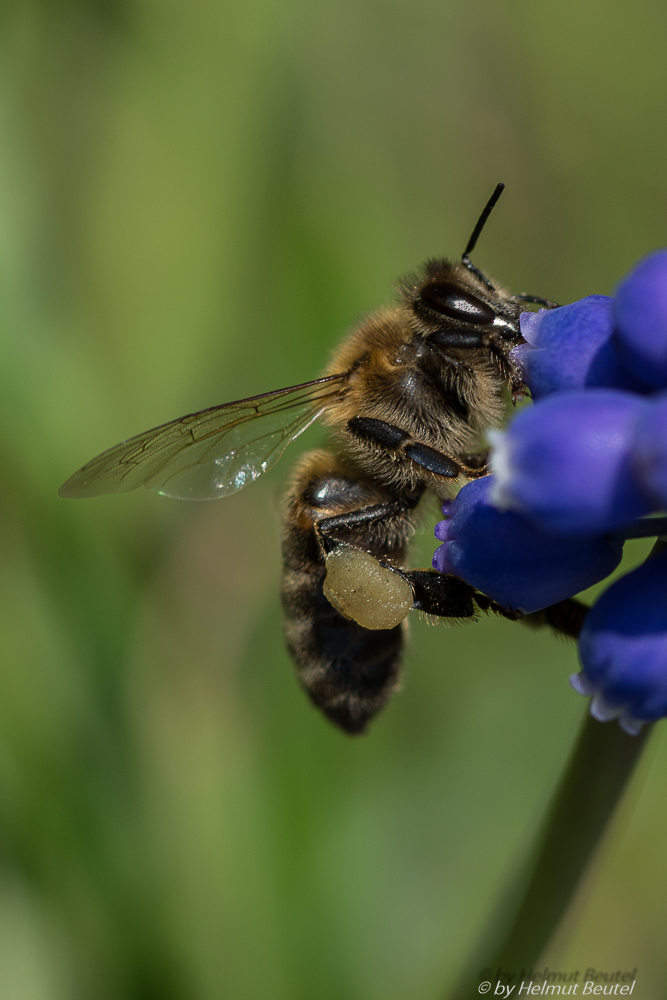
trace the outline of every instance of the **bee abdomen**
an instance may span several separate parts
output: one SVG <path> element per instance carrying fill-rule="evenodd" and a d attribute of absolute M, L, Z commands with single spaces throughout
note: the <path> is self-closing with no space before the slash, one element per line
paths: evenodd
<path fill-rule="evenodd" d="M 301 683 L 311 699 L 333 722 L 350 734 L 362 733 L 369 721 L 384 705 L 397 687 L 405 633 L 404 624 L 389 629 L 369 630 L 343 616 L 330 604 L 322 589 L 326 574 L 325 555 L 318 539 L 318 524 L 330 517 L 352 514 L 352 523 L 335 531 L 335 540 L 358 547 L 394 562 L 403 562 L 405 545 L 412 531 L 410 517 L 373 520 L 366 524 L 355 524 L 354 514 L 387 502 L 392 497 L 381 484 L 372 481 L 347 460 L 326 451 L 316 451 L 306 455 L 297 469 L 287 498 L 283 527 L 283 575 L 281 589 L 286 644 Z"/>
<path fill-rule="evenodd" d="M 345 618 L 333 608 L 322 591 L 325 567 L 309 570 L 285 569 L 281 590 L 286 646 L 295 663 L 300 681 L 311 699 L 333 722 L 352 735 L 363 732 L 368 722 L 385 704 L 397 686 L 402 656 L 405 629 L 403 624 L 387 630 L 368 630 Z"/>

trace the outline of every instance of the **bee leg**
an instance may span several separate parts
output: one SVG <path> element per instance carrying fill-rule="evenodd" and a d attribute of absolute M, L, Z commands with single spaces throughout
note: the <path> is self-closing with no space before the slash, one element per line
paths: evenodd
<path fill-rule="evenodd" d="M 554 302 L 537 296 L 522 293 L 512 296 L 513 301 L 537 304 L 541 305 L 548 309 L 560 308 L 560 304 Z"/>
<path fill-rule="evenodd" d="M 347 429 L 358 438 L 397 451 L 401 451 L 419 466 L 431 472 L 446 478 L 455 479 L 461 474 L 461 468 L 453 458 L 426 445 L 415 442 L 409 433 L 399 427 L 377 419 L 358 416 L 348 420 Z"/>
<path fill-rule="evenodd" d="M 434 570 L 404 571 L 404 575 L 411 584 L 415 599 L 413 608 L 438 617 L 473 618 L 479 610 L 486 612 L 491 611 L 511 620 L 520 620 L 524 617 L 522 613 L 504 608 L 457 577 L 439 573 Z"/>
<path fill-rule="evenodd" d="M 487 329 L 475 330 L 446 329 L 437 331 L 429 335 L 426 339 L 429 344 L 441 349 L 476 349 L 488 346 L 490 338 Z M 454 360 L 447 356 L 447 360 Z"/>
<path fill-rule="evenodd" d="M 477 613 L 474 602 L 475 590 L 470 585 L 455 577 L 438 573 L 433 570 L 404 571 L 404 575 L 411 585 L 414 596 L 413 608 L 438 617 L 472 618 Z"/>
<path fill-rule="evenodd" d="M 547 625 L 560 634 L 575 639 L 579 637 L 589 606 L 574 598 L 569 598 L 548 607 L 540 611 L 526 615 L 523 620 L 526 625 L 539 627 Z"/>
<path fill-rule="evenodd" d="M 525 616 L 524 612 L 511 609 L 507 609 L 480 592 L 474 591 L 474 599 L 479 609 L 486 613 L 490 611 L 500 616 L 512 621 L 522 621 Z"/>
<path fill-rule="evenodd" d="M 489 460 L 491 452 L 489 448 L 486 451 L 474 454 L 469 454 L 461 456 L 462 470 L 465 476 L 469 479 L 474 479 L 483 477 L 490 473 Z"/>
<path fill-rule="evenodd" d="M 475 602 L 482 611 L 490 611 L 512 620 L 520 621 L 528 626 L 537 627 L 548 626 L 561 635 L 571 638 L 578 638 L 589 607 L 582 602 L 574 598 L 568 598 L 547 607 L 537 612 L 526 614 L 519 611 L 508 611 L 481 593 L 476 592 L 474 596 Z"/>
<path fill-rule="evenodd" d="M 407 456 L 419 466 L 437 475 L 450 479 L 456 479 L 461 473 L 461 468 L 453 459 L 437 450 L 421 444 L 414 444 L 404 449 Z"/>
<path fill-rule="evenodd" d="M 412 586 L 401 569 L 405 557 L 404 546 L 412 531 L 410 512 L 418 500 L 415 496 L 403 501 L 389 501 L 321 519 L 315 529 L 326 570 L 323 588 L 327 599 L 343 616 L 370 630 L 390 628 L 400 624 L 414 607 L 414 594 Z"/>
<path fill-rule="evenodd" d="M 412 586 L 415 600 L 413 608 L 438 617 L 454 617 L 465 618 L 474 617 L 478 609 L 487 612 L 492 612 L 513 621 L 519 621 L 533 627 L 548 626 L 558 633 L 571 638 L 578 638 L 589 607 L 575 598 L 566 599 L 540 611 L 528 614 L 506 609 L 458 578 L 427 570 L 403 571 L 403 574 Z"/>
<path fill-rule="evenodd" d="M 320 519 L 315 525 L 315 530 L 321 550 L 326 555 L 342 542 L 331 536 L 339 532 L 354 532 L 361 528 L 379 521 L 388 520 L 395 517 L 403 517 L 417 505 L 421 495 L 402 501 L 390 501 L 365 507 L 349 512 Z"/>
<path fill-rule="evenodd" d="M 399 427 L 382 420 L 360 416 L 356 416 L 348 421 L 347 429 L 358 438 L 395 450 L 404 442 L 410 439 L 410 434 Z"/>
<path fill-rule="evenodd" d="M 397 494 L 366 476 L 355 465 L 328 451 L 307 454 L 296 472 L 286 500 L 283 527 L 283 573 L 281 589 L 286 643 L 301 683 L 311 699 L 331 721 L 350 734 L 361 733 L 398 687 L 406 630 L 405 624 L 369 629 L 358 623 L 348 612 L 341 613 L 324 592 L 332 558 L 340 553 L 344 564 L 346 546 L 376 562 L 384 558 L 392 567 L 404 563 L 408 541 L 413 531 L 409 511 L 418 503 L 418 492 L 407 494 L 404 503 L 396 504 Z M 361 573 L 361 583 L 368 586 L 370 574 Z M 332 589 L 344 599 L 343 586 Z M 391 578 L 406 583 L 392 571 Z"/>

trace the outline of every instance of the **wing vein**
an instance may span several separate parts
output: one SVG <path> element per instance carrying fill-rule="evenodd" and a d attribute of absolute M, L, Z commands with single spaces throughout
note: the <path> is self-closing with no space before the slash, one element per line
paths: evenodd
<path fill-rule="evenodd" d="M 143 486 L 171 496 L 189 499 L 206 499 L 223 496 L 236 491 L 272 467 L 282 455 L 286 447 L 330 407 L 336 405 L 345 395 L 348 372 L 186 415 L 129 439 L 101 454 L 86 464 L 65 483 L 59 492 L 61 496 L 81 498 L 131 490 Z"/>

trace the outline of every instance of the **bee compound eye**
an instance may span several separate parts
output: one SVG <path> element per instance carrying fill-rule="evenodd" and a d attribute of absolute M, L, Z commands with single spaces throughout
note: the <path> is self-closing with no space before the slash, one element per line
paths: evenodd
<path fill-rule="evenodd" d="M 464 322 L 485 325 L 491 325 L 495 319 L 495 312 L 490 306 L 468 293 L 463 291 L 454 283 L 438 281 L 428 284 L 421 289 L 418 298 L 417 303 L 440 315 Z"/>
<path fill-rule="evenodd" d="M 413 607 L 414 597 L 411 586 L 405 576 L 382 565 L 369 553 L 351 546 L 343 544 L 328 554 L 326 558 L 327 574 L 323 586 L 324 594 L 336 610 L 346 618 L 354 620 L 364 628 L 372 630 L 391 629 L 400 623 Z"/>

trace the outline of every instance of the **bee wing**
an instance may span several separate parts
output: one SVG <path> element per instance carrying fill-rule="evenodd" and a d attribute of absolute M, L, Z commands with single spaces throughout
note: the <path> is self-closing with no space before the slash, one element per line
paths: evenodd
<path fill-rule="evenodd" d="M 279 460 L 287 446 L 318 418 L 322 412 L 342 398 L 347 372 L 258 396 L 206 409 L 152 429 L 117 445 L 93 459 L 67 480 L 58 493 L 63 498 L 84 498 L 128 491 L 144 486 L 164 495 L 182 499 L 201 500 L 227 496 L 239 490 L 265 472 Z"/>

